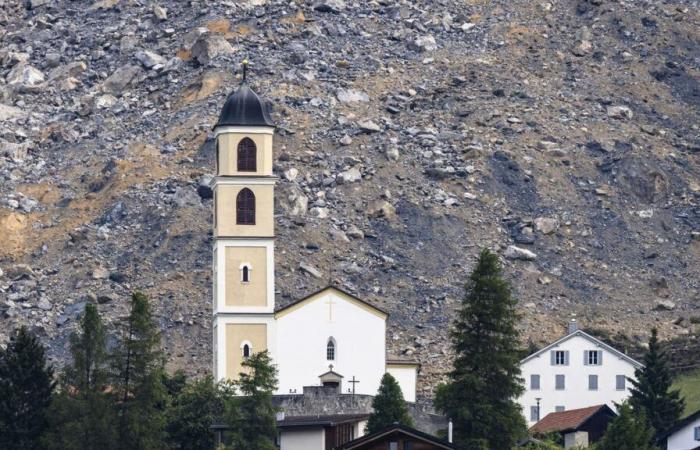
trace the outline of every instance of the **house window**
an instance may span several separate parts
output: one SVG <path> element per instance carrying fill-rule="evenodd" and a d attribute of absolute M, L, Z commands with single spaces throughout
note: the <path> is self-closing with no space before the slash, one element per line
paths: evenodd
<path fill-rule="evenodd" d="M 241 268 L 241 281 L 244 283 L 248 283 L 250 282 L 251 272 L 251 268 L 248 264 L 244 264 Z"/>
<path fill-rule="evenodd" d="M 602 351 L 598 350 L 585 350 L 584 353 L 584 365 L 602 365 Z"/>
<path fill-rule="evenodd" d="M 398 450 L 398 442 L 397 442 L 391 441 L 393 442 L 389 442 L 389 450 Z"/>
<path fill-rule="evenodd" d="M 251 190 L 247 188 L 243 188 L 238 194 L 236 200 L 236 223 L 240 225 L 255 225 L 255 196 Z"/>
<path fill-rule="evenodd" d="M 559 405 L 555 406 L 555 412 L 564 412 L 566 409 L 564 405 Z"/>
<path fill-rule="evenodd" d="M 242 349 L 242 353 L 243 359 L 245 359 L 249 358 L 251 353 L 251 349 L 250 345 L 246 343 L 246 344 L 243 345 Z"/>
<path fill-rule="evenodd" d="M 562 350 L 551 351 L 551 365 L 569 365 L 569 352 Z"/>
<path fill-rule="evenodd" d="M 239 142 L 237 149 L 237 168 L 239 172 L 256 172 L 256 145 L 251 139 L 246 137 Z"/>
<path fill-rule="evenodd" d="M 413 442 L 411 441 L 404 441 L 404 450 L 414 450 Z"/>
<path fill-rule="evenodd" d="M 533 390 L 539 390 L 540 388 L 540 375 L 536 374 L 532 374 L 530 377 L 530 389 Z"/>
<path fill-rule="evenodd" d="M 626 388 L 626 376 L 624 375 L 616 375 L 616 390 L 625 390 Z"/>
<path fill-rule="evenodd" d="M 564 390 L 565 388 L 565 375 L 561 374 L 557 374 L 556 376 L 555 374 L 555 389 L 558 390 Z"/>
<path fill-rule="evenodd" d="M 327 345 L 327 349 L 326 357 L 327 355 L 327 360 L 332 361 L 336 360 L 335 359 L 335 343 L 333 339 L 332 338 L 328 340 Z"/>
<path fill-rule="evenodd" d="M 694 428 L 694 440 L 699 441 L 700 441 L 700 426 Z"/>
<path fill-rule="evenodd" d="M 531 406 L 530 411 L 531 412 L 530 416 L 530 420 L 531 422 L 535 422 L 539 421 L 539 415 L 538 406 Z"/>
<path fill-rule="evenodd" d="M 598 375 L 589 375 L 588 380 L 588 389 L 591 390 L 598 390 Z"/>

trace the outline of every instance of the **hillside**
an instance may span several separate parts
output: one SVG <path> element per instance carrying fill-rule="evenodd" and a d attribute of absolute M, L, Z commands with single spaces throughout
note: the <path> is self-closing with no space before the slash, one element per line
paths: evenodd
<path fill-rule="evenodd" d="M 560 335 L 573 313 L 583 324 L 640 344 L 653 325 L 692 356 L 700 330 L 700 21 L 697 2 L 581 0 L 249 1 L 28 0 L 0 2 L 0 342 L 19 324 L 30 324 L 50 347 L 50 356 L 60 364 L 66 356 L 66 341 L 85 302 L 96 302 L 112 323 L 124 316 L 132 289 L 144 290 L 156 305 L 171 368 L 183 368 L 195 375 L 211 370 L 211 201 L 202 186 L 214 169 L 211 128 L 227 94 L 236 87 L 240 60 L 251 59 L 251 85 L 271 103 L 276 124 L 277 222 L 277 301 L 281 306 L 332 281 L 391 312 L 389 343 L 395 353 L 414 356 L 422 362 L 422 391 L 427 394 L 449 364 L 447 332 L 475 257 L 484 246 L 500 253 L 521 306 L 523 334 L 536 345 Z"/>

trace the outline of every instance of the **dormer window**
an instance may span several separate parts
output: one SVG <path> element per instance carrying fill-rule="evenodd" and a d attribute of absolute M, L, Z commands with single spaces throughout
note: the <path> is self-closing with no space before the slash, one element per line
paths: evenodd
<path fill-rule="evenodd" d="M 246 137 L 240 141 L 237 147 L 237 170 L 240 172 L 254 172 L 257 170 L 256 151 L 256 145 L 251 139 Z"/>

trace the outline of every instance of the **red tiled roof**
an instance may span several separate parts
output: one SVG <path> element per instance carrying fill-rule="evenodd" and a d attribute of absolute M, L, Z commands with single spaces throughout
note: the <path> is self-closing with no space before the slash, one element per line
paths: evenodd
<path fill-rule="evenodd" d="M 530 432 L 541 433 L 547 433 L 555 431 L 575 430 L 588 420 L 592 416 L 604 408 L 610 408 L 606 405 L 602 404 L 589 407 L 566 411 L 549 413 L 542 419 L 530 428 Z"/>

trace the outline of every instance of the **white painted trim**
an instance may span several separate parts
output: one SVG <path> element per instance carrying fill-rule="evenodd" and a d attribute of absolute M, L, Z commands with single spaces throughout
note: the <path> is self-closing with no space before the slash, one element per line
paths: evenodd
<path fill-rule="evenodd" d="M 264 134 L 273 135 L 275 127 L 255 126 L 219 126 L 214 129 L 215 138 L 222 134 L 234 133 L 239 134 Z"/>
<path fill-rule="evenodd" d="M 213 189 L 218 185 L 246 186 L 255 185 L 276 185 L 279 178 L 275 176 L 218 176 L 211 179 L 209 186 Z"/>

